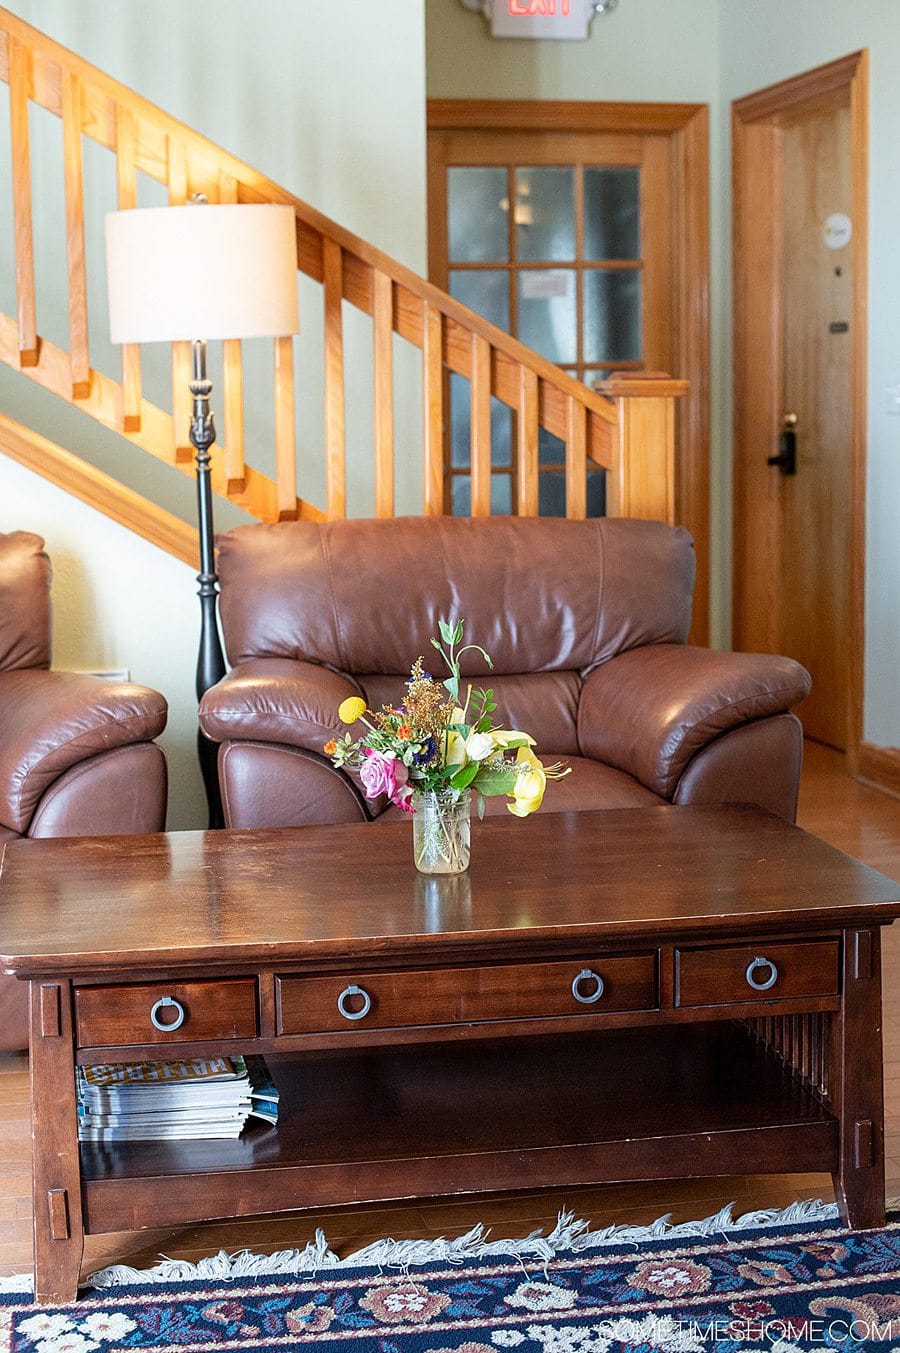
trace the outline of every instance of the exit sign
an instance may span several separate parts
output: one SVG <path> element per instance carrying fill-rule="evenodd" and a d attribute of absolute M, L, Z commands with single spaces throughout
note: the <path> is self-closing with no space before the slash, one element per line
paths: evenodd
<path fill-rule="evenodd" d="M 593 8 L 590 0 L 493 0 L 490 16 L 492 36 L 499 37 L 541 38 L 582 40 L 588 37 L 588 24 Z"/>

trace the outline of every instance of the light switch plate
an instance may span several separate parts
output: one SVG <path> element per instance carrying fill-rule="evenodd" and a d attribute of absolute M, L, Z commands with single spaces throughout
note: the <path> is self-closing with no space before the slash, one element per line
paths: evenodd
<path fill-rule="evenodd" d="M 125 683 L 130 682 L 131 678 L 129 669 L 81 669 L 79 674 L 97 676 L 112 682 L 116 682 Z"/>
<path fill-rule="evenodd" d="M 883 395 L 883 409 L 885 413 L 895 415 L 900 415 L 900 379 L 884 388 Z"/>

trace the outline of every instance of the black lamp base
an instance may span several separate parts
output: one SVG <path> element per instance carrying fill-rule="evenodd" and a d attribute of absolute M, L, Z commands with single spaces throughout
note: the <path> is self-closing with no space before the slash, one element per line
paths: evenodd
<path fill-rule="evenodd" d="M 193 363 L 193 378 L 190 386 L 193 399 L 190 439 L 196 451 L 196 466 L 200 567 L 197 581 L 201 612 L 201 629 L 196 674 L 196 692 L 198 700 L 225 675 L 225 660 L 219 635 L 217 609 L 218 581 L 215 566 L 210 448 L 215 442 L 215 424 L 208 402 L 213 384 L 206 377 L 205 343 L 199 340 L 192 343 Z M 198 755 L 207 799 L 210 829 L 222 828 L 224 820 L 217 765 L 218 745 L 198 730 Z"/>

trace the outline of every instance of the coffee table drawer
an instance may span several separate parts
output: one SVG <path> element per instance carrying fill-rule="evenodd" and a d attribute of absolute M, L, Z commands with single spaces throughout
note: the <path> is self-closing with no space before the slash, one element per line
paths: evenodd
<path fill-rule="evenodd" d="M 121 1046 L 215 1039 L 254 1038 L 258 1033 L 256 980 L 251 977 L 210 981 L 178 982 L 82 987 L 74 989 L 77 1043 L 79 1047 Z"/>
<path fill-rule="evenodd" d="M 676 1006 L 693 1007 L 836 996 L 839 991 L 839 942 L 835 940 L 788 943 L 771 943 L 761 940 L 750 945 L 676 950 Z"/>
<path fill-rule="evenodd" d="M 279 1034 L 298 1034 L 601 1014 L 605 1012 L 653 1009 L 657 1005 L 656 954 L 647 953 L 606 959 L 591 958 L 528 964 L 390 972 L 353 972 L 325 977 L 284 976 L 277 979 Z"/>

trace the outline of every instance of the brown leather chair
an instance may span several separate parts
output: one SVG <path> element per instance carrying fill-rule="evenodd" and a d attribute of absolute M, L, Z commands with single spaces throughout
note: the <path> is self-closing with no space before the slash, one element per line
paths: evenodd
<path fill-rule="evenodd" d="M 545 811 L 741 801 L 758 804 L 790 820 L 795 816 L 802 751 L 802 727 L 790 710 L 811 688 L 805 670 L 789 658 L 714 651 L 687 646 L 694 575 L 693 545 L 686 531 L 648 522 L 615 520 L 409 518 L 241 527 L 219 538 L 222 624 L 232 671 L 200 702 L 201 727 L 220 747 L 219 765 L 227 825 L 247 827 L 366 821 L 384 813 L 384 804 L 367 801 L 351 777 L 334 769 L 322 750 L 326 740 L 343 732 L 336 713 L 343 698 L 361 693 L 371 708 L 398 701 L 412 661 L 420 654 L 438 660 L 429 643 L 441 617 L 464 618 L 466 638 L 485 647 L 495 662 L 491 673 L 476 653 L 468 653 L 462 670 L 478 684 L 494 688 L 501 723 L 533 733 L 543 760 L 565 759 L 574 773 L 548 787 Z M 506 798 L 488 799 L 488 811 L 505 812 Z"/>
<path fill-rule="evenodd" d="M 151 741 L 164 730 L 168 710 L 164 697 L 147 687 L 68 672 L 50 671 L 50 563 L 39 536 L 23 532 L 0 534 L 0 855 L 8 841 L 24 837 L 53 837 L 155 832 L 165 828 L 167 777 L 164 752 Z M 26 986 L 0 973 L 0 1052 L 28 1047 Z"/>

